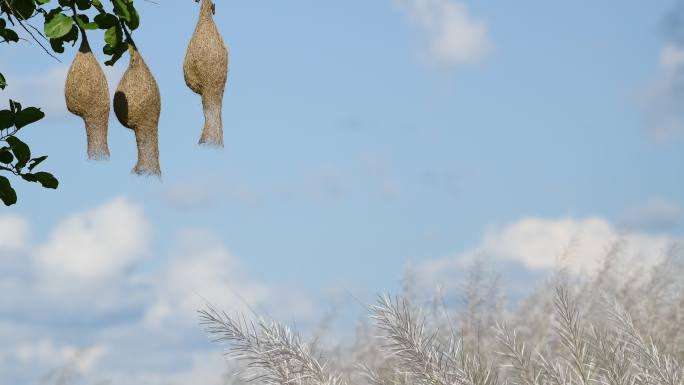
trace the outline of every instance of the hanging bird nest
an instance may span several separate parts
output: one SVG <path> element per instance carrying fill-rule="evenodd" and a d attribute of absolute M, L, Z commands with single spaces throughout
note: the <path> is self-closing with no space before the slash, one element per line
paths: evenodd
<path fill-rule="evenodd" d="M 129 46 L 130 60 L 129 65 L 119 84 L 114 97 L 114 111 L 121 124 L 134 131 L 138 150 L 138 160 L 132 172 L 142 175 L 160 176 L 161 172 L 159 160 L 158 139 L 158 124 L 161 108 L 160 93 L 154 77 L 134 44 L 130 41 Z"/>
<path fill-rule="evenodd" d="M 201 95 L 204 113 L 205 122 L 200 139 L 199 144 L 219 147 L 223 146 L 222 104 L 228 71 L 228 51 L 213 19 L 214 5 L 211 0 L 201 0 L 200 14 L 198 22 L 187 49 L 183 68 L 186 84 L 194 92 Z"/>
<path fill-rule="evenodd" d="M 90 48 L 85 31 L 81 29 L 82 38 L 80 47 L 70 67 L 65 84 L 65 97 L 67 109 L 84 120 L 86 132 L 88 158 L 92 160 L 102 160 L 110 158 L 107 139 L 108 129 L 108 121 L 110 109 L 108 84 L 104 73 Z"/>

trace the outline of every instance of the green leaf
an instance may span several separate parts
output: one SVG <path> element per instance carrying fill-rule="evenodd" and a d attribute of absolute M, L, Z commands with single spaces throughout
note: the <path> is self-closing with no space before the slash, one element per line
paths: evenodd
<path fill-rule="evenodd" d="M 104 8 L 101 3 L 100 0 L 92 0 L 92 4 L 98 11 L 102 13 L 105 12 L 104 9 Z"/>
<path fill-rule="evenodd" d="M 48 13 L 44 13 L 45 22 L 48 22 L 58 14 L 62 14 L 63 13 L 63 9 L 60 7 L 56 7 L 47 12 Z"/>
<path fill-rule="evenodd" d="M 125 21 L 129 21 L 130 15 L 128 4 L 128 3 L 123 0 L 114 0 L 113 2 L 114 6 L 114 10 L 117 15 L 122 19 Z"/>
<path fill-rule="evenodd" d="M 43 118 L 45 115 L 41 110 L 35 107 L 29 107 L 22 110 L 16 114 L 15 119 L 15 126 L 19 129 L 25 126 L 35 122 Z"/>
<path fill-rule="evenodd" d="M 46 36 L 52 39 L 57 39 L 62 37 L 68 34 L 71 30 L 73 26 L 73 19 L 65 15 L 60 13 L 55 16 L 45 23 L 44 27 L 44 31 Z"/>
<path fill-rule="evenodd" d="M 33 159 L 32 158 L 28 166 L 29 171 L 31 171 L 37 166 L 45 160 L 47 159 L 47 156 L 42 156 Z M 6 162 L 4 163 L 8 163 L 10 162 Z"/>
<path fill-rule="evenodd" d="M 119 25 L 115 25 L 107 30 L 104 35 L 104 42 L 112 48 L 115 48 L 122 43 L 122 33 Z"/>
<path fill-rule="evenodd" d="M 15 169 L 22 169 L 31 158 L 31 154 L 29 146 L 14 136 L 10 136 L 5 139 L 8 144 L 9 144 L 14 155 L 17 159 L 18 163 L 15 165 Z"/>
<path fill-rule="evenodd" d="M 0 162 L 5 164 L 9 164 L 13 162 L 14 158 L 9 148 L 8 147 L 4 147 L 0 149 Z"/>
<path fill-rule="evenodd" d="M 76 0 L 76 4 L 79 10 L 86 10 L 90 8 L 92 2 L 89 0 Z"/>
<path fill-rule="evenodd" d="M 0 198 L 6 206 L 11 206 L 17 202 L 17 198 L 16 191 L 12 187 L 8 179 L 4 176 L 0 176 Z"/>
<path fill-rule="evenodd" d="M 79 31 L 76 25 L 73 25 L 70 31 L 64 36 L 61 39 L 65 41 L 70 41 L 74 42 L 78 40 L 79 36 Z"/>
<path fill-rule="evenodd" d="M 136 30 L 139 26 L 140 21 L 139 16 L 137 11 L 131 3 L 129 6 L 129 13 L 130 15 L 128 20 L 126 20 L 126 24 L 128 25 L 131 30 Z"/>
<path fill-rule="evenodd" d="M 5 89 L 5 88 L 7 85 L 6 80 L 2 73 L 0 73 L 0 89 Z"/>
<path fill-rule="evenodd" d="M 107 44 L 103 48 L 103 52 L 106 54 L 111 56 L 110 60 L 106 61 L 104 64 L 110 66 L 120 59 L 127 49 L 127 45 L 123 43 L 122 30 L 120 25 L 116 23 L 116 25 L 108 29 L 105 33 L 104 39 Z"/>
<path fill-rule="evenodd" d="M 56 189 L 59 184 L 58 180 L 51 174 L 47 172 L 39 172 L 34 174 L 28 173 L 30 174 L 22 174 L 21 177 L 25 180 L 31 182 L 37 182 L 41 184 L 45 188 Z"/>
<path fill-rule="evenodd" d="M 12 111 L 8 110 L 0 110 L 0 130 L 3 130 L 12 127 L 14 124 L 14 114 Z"/>
<path fill-rule="evenodd" d="M 26 174 L 21 174 L 20 177 L 24 180 L 30 182 L 37 182 L 37 179 L 34 174 L 28 173 Z"/>
<path fill-rule="evenodd" d="M 18 42 L 19 38 L 16 32 L 10 29 L 0 29 L 0 37 L 2 37 L 5 41 L 10 42 Z"/>
<path fill-rule="evenodd" d="M 112 56 L 110 60 L 105 61 L 105 65 L 111 66 L 117 62 L 123 55 L 128 49 L 125 44 L 121 44 L 114 48 L 109 47 L 108 45 L 103 48 L 103 51 L 107 54 Z"/>
<path fill-rule="evenodd" d="M 32 16 L 35 10 L 35 4 L 33 0 L 29 1 L 25 0 L 10 0 L 9 3 L 14 15 L 15 16 L 20 19 L 26 20 Z"/>
<path fill-rule="evenodd" d="M 109 13 L 99 13 L 99 14 L 95 16 L 94 20 L 97 24 L 100 29 L 108 29 L 117 25 L 118 25 L 118 19 L 113 15 Z"/>
<path fill-rule="evenodd" d="M 139 27 L 139 16 L 134 6 L 132 1 L 128 0 L 113 0 L 114 10 L 115 14 L 128 25 L 128 27 L 134 30 Z"/>
<path fill-rule="evenodd" d="M 51 174 L 47 172 L 39 172 L 34 174 L 36 177 L 39 183 L 45 188 L 56 189 L 59 185 L 59 181 Z"/>
<path fill-rule="evenodd" d="M 60 39 L 49 39 L 52 50 L 58 53 L 63 53 L 64 51 L 64 46 L 63 48 L 64 40 Z"/>
<path fill-rule="evenodd" d="M 98 24 L 94 22 L 89 22 L 89 19 L 87 15 L 79 15 L 76 19 L 77 24 L 82 28 L 86 30 L 91 30 L 98 29 Z"/>

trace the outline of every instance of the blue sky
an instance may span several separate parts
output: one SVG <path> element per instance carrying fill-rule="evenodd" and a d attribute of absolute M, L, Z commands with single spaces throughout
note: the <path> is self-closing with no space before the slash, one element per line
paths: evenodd
<path fill-rule="evenodd" d="M 74 48 L 54 61 L 30 43 L 4 48 L 0 65 L 11 86 L 1 95 L 43 107 L 49 117 L 22 133 L 35 152 L 51 156 L 43 166 L 61 179 L 57 192 L 17 183 L 20 203 L 0 212 L 0 283 L 9 297 L 0 301 L 0 338 L 8 341 L 0 350 L 0 370 L 10 383 L 31 383 L 84 347 L 89 365 L 82 365 L 84 384 L 107 378 L 114 383 L 179 383 L 200 378 L 219 381 L 221 360 L 195 325 L 194 310 L 204 297 L 225 307 L 242 308 L 231 289 L 282 319 L 306 324 L 324 313 L 326 298 L 346 292 L 367 300 L 380 291 L 395 291 L 406 263 L 412 263 L 428 283 L 458 273 L 476 254 L 490 256 L 513 286 L 552 267 L 554 258 L 573 237 L 584 241 L 576 270 L 587 269 L 618 234 L 629 238 L 633 255 L 656 254 L 683 235 L 681 213 L 684 197 L 680 165 L 684 163 L 684 97 L 678 92 L 684 79 L 684 45 L 663 21 L 684 7 L 678 1 L 480 2 L 453 0 L 218 2 L 216 21 L 230 49 L 230 73 L 224 103 L 225 149 L 213 150 L 196 146 L 202 124 L 201 100 L 183 84 L 183 55 L 196 21 L 197 4 L 186 1 L 139 2 L 142 26 L 134 38 L 159 84 L 163 104 L 159 132 L 163 182 L 130 175 L 136 157 L 133 134 L 111 117 L 109 132 L 111 159 L 107 162 L 87 162 L 82 122 L 64 108 L 62 86 Z M 124 59 L 107 72 L 113 90 L 128 63 Z M 144 342 L 147 359 L 135 357 Z M 99 36 L 90 39 L 100 50 Z"/>

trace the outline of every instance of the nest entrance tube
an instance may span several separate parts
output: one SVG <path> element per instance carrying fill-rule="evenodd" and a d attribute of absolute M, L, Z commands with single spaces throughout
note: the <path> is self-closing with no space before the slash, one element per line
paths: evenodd
<path fill-rule="evenodd" d="M 199 19 L 187 49 L 183 67 L 185 81 L 188 87 L 196 93 L 201 95 L 205 120 L 204 126 L 200 137 L 199 144 L 218 147 L 223 147 L 222 104 L 228 72 L 228 51 L 215 23 L 213 17 L 214 3 L 210 0 L 201 0 Z"/>
<path fill-rule="evenodd" d="M 114 111 L 121 124 L 134 131 L 138 152 L 138 160 L 132 172 L 141 175 L 161 176 L 158 145 L 158 124 L 161 107 L 160 93 L 154 77 L 134 45 L 129 43 L 130 63 L 118 86 L 114 98 Z"/>
<path fill-rule="evenodd" d="M 108 131 L 108 121 L 110 109 L 109 102 L 109 91 L 106 78 L 102 69 L 90 48 L 85 31 L 81 29 L 82 38 L 80 47 L 69 69 L 65 84 L 65 98 L 67 109 L 84 120 L 86 133 L 88 158 L 92 160 L 104 160 L 109 158 L 109 153 L 107 137 Z"/>

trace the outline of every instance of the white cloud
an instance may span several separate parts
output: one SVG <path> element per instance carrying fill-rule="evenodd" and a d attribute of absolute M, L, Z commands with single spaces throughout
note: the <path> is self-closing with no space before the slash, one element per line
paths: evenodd
<path fill-rule="evenodd" d="M 15 353 L 17 358 L 22 361 L 29 362 L 34 361 L 43 363 L 47 361 L 52 365 L 63 362 L 69 359 L 71 355 L 75 352 L 75 349 L 68 347 L 63 347 L 59 348 L 55 346 L 51 340 L 43 340 L 33 343 L 27 343 L 21 344 L 15 347 Z"/>
<path fill-rule="evenodd" d="M 89 382 L 103 380 L 134 385 L 160 385 L 193 383 L 220 384 L 226 369 L 221 352 L 209 342 L 199 326 L 196 312 L 208 302 L 228 312 L 248 312 L 248 306 L 279 319 L 304 321 L 315 315 L 315 307 L 305 294 L 288 287 L 274 287 L 253 279 L 242 269 L 240 259 L 233 254 L 211 232 L 202 230 L 185 230 L 172 237 L 168 254 L 154 255 L 150 250 L 152 228 L 141 207 L 127 199 L 119 198 L 94 209 L 72 215 L 57 224 L 44 241 L 38 240 L 35 248 L 24 247 L 28 235 L 21 235 L 22 241 L 11 244 L 14 251 L 3 252 L 0 264 L 0 331 L 0 373 L 18 383 L 36 382 L 42 375 L 67 364 Z M 24 228 L 22 234 L 28 233 L 29 223 L 24 217 L 0 217 L 11 229 Z"/>
<path fill-rule="evenodd" d="M 516 263 L 533 270 L 542 270 L 554 268 L 561 262 L 573 273 L 590 273 L 599 267 L 610 247 L 617 242 L 621 242 L 622 257 L 629 266 L 648 268 L 658 262 L 675 240 L 669 236 L 640 233 L 622 233 L 607 220 L 597 217 L 592 217 L 581 219 L 566 218 L 560 219 L 548 219 L 529 217 L 503 227 L 489 230 L 475 247 L 455 256 L 435 260 L 418 265 L 417 271 L 421 279 L 432 284 L 436 282 L 443 283 L 453 279 L 454 275 L 468 266 L 471 262 L 480 257 L 490 258 L 496 261 Z"/>
<path fill-rule="evenodd" d="M 5 309 L 14 317 L 30 319 L 36 322 L 59 322 L 76 317 L 80 322 L 101 322 L 114 314 L 132 312 L 144 305 L 149 291 L 141 290 L 139 278 L 131 271 L 134 267 L 146 261 L 151 237 L 151 228 L 140 207 L 126 199 L 118 198 L 92 210 L 71 215 L 56 225 L 45 240 L 33 240 L 32 246 L 5 252 L 0 262 L 0 288 L 6 295 L 0 296 L 0 309 Z M 44 311 L 35 312 L 36 307 Z"/>
<path fill-rule="evenodd" d="M 270 297 L 271 292 L 268 286 L 246 280 L 241 272 L 238 259 L 225 249 L 212 234 L 197 230 L 183 232 L 177 237 L 179 241 L 163 272 L 153 284 L 157 289 L 156 299 L 145 316 L 146 323 L 159 329 L 166 320 L 178 321 L 193 324 L 197 321 L 196 311 L 204 307 L 208 302 L 222 309 L 230 309 L 234 311 L 249 312 L 248 308 L 235 293 L 239 294 L 247 304 L 257 305 L 262 304 Z"/>
<path fill-rule="evenodd" d="M 219 308 L 248 315 L 253 309 L 262 315 L 266 312 L 277 318 L 311 319 L 315 314 L 315 306 L 304 294 L 289 288 L 273 288 L 267 285 L 248 279 L 242 268 L 240 259 L 228 251 L 212 233 L 199 230 L 188 230 L 178 234 L 176 246 L 163 271 L 153 285 L 157 290 L 155 302 L 150 305 L 145 315 L 145 322 L 152 328 L 164 328 L 169 322 L 195 325 L 197 320 L 196 310 L 206 307 L 208 303 Z"/>
<path fill-rule="evenodd" d="M 45 339 L 35 342 L 23 343 L 15 346 L 14 353 L 17 359 L 21 362 L 29 364 L 39 364 L 56 367 L 62 366 L 69 362 L 73 368 L 80 372 L 86 372 L 93 368 L 104 354 L 106 350 L 103 346 L 98 346 L 81 349 L 74 346 L 68 345 L 57 346 L 52 340 Z"/>
<path fill-rule="evenodd" d="M 411 21 L 419 31 L 426 45 L 426 53 L 435 63 L 447 67 L 451 67 L 462 64 L 468 64 L 480 62 L 485 58 L 491 48 L 491 44 L 486 23 L 482 21 L 474 20 L 470 15 L 467 7 L 464 2 L 449 0 L 395 0 L 400 7 L 406 11 Z"/>
<path fill-rule="evenodd" d="M 22 217 L 14 215 L 5 215 L 0 217 L 0 251 L 4 250 L 7 251 L 16 251 L 26 246 L 31 234 L 31 228 L 29 222 Z"/>
<path fill-rule="evenodd" d="M 37 248 L 35 258 L 38 268 L 51 275 L 62 274 L 79 279 L 102 279 L 119 273 L 145 255 L 150 236 L 150 227 L 142 212 L 141 208 L 121 197 L 105 205 L 85 213 L 73 215 L 65 220 L 56 227 L 47 243 Z"/>
<path fill-rule="evenodd" d="M 243 382 L 236 382 L 237 377 L 234 376 L 226 359 L 220 352 L 213 351 L 209 352 L 195 352 L 187 355 L 189 366 L 171 375 L 151 372 L 144 372 L 128 373 L 120 372 L 111 374 L 106 377 L 108 384 L 119 384 L 123 383 L 133 385 L 184 385 L 191 384 L 214 385 L 226 385 L 242 383 Z"/>
<path fill-rule="evenodd" d="M 224 356 L 215 354 L 215 352 L 209 353 L 196 353 L 192 358 L 192 366 L 187 371 L 179 373 L 168 382 L 173 385 L 193 384 L 214 385 L 224 385 L 242 383 L 237 381 L 238 377 L 235 377 L 229 370 Z"/>

